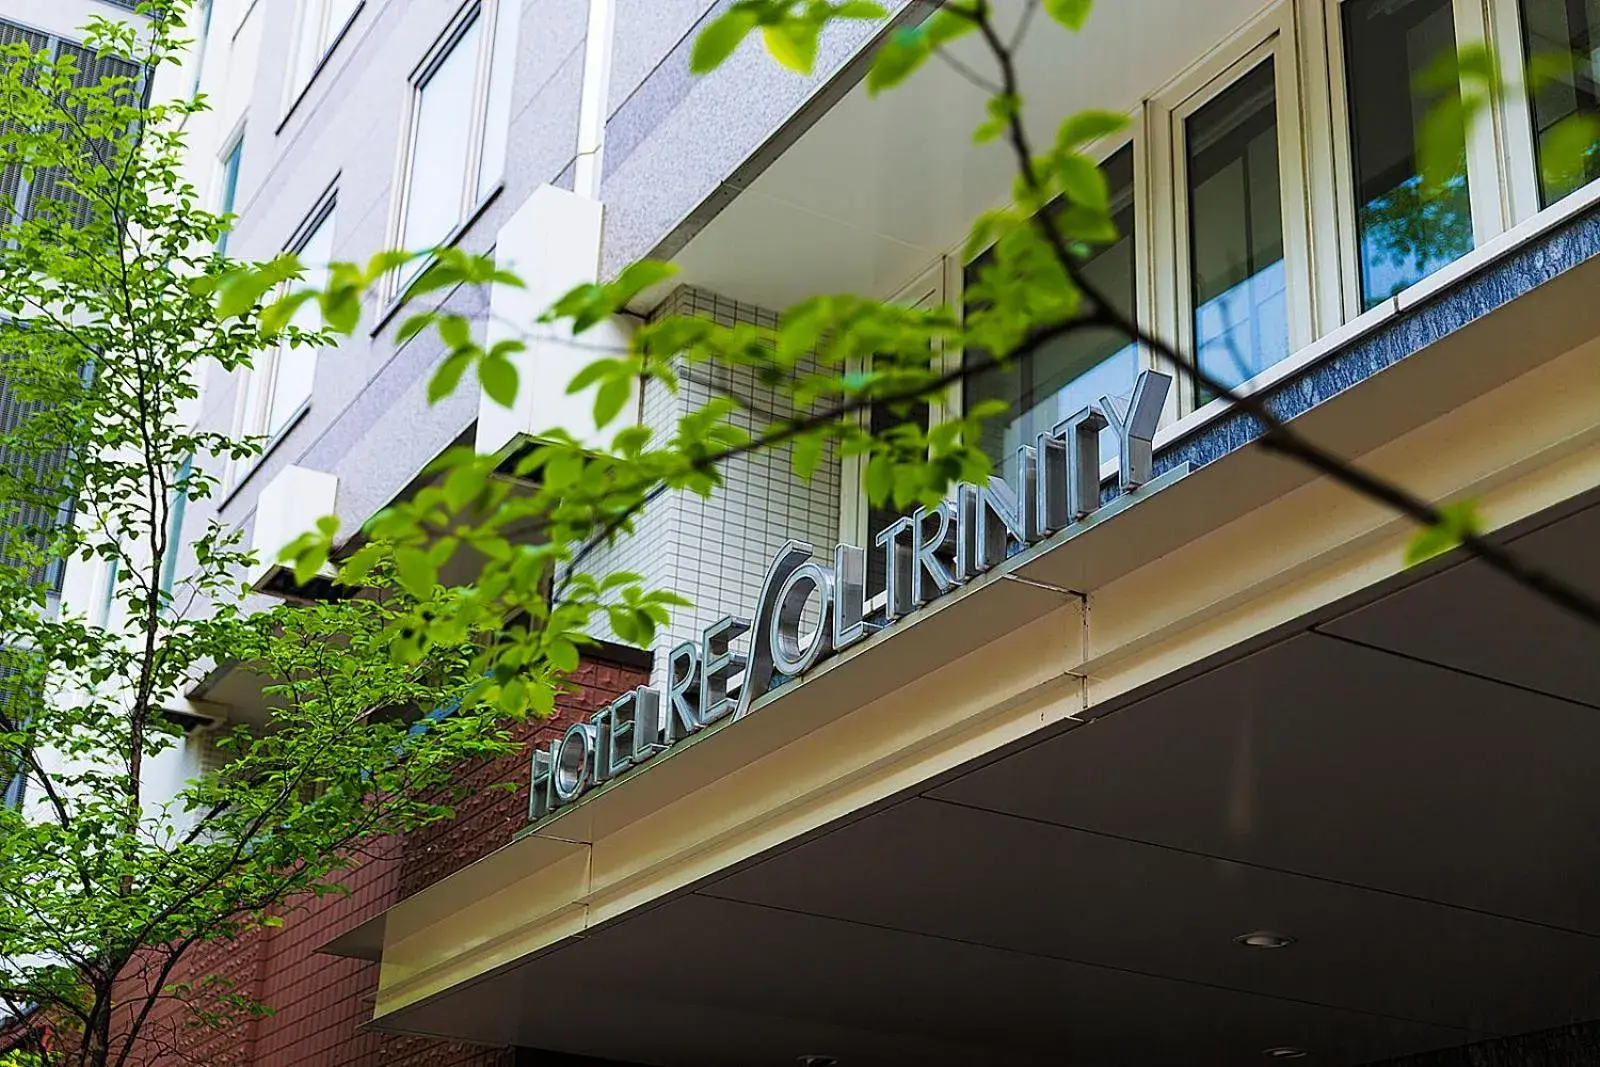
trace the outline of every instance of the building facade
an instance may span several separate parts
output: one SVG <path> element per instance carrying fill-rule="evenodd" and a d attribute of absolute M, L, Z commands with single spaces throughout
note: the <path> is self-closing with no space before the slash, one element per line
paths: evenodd
<path fill-rule="evenodd" d="M 1088 404 L 1126 412 L 1146 387 L 1160 413 L 1144 478 L 1123 471 L 1134 444 L 1108 430 L 1099 499 L 1060 527 L 1008 537 L 955 573 L 913 552 L 909 571 L 875 549 L 984 511 L 898 515 L 867 506 L 857 468 L 835 457 L 801 481 L 782 450 L 735 461 L 713 498 L 663 497 L 608 559 L 694 600 L 642 659 L 611 649 L 583 703 L 530 740 L 518 813 L 447 831 L 431 864 L 409 843 L 339 911 L 317 910 L 247 956 L 263 994 L 294 1008 L 198 1057 L 264 1063 L 475 1062 L 684 1064 L 1205 1063 L 1587 1063 L 1596 1044 L 1600 797 L 1589 774 L 1600 696 L 1593 628 L 1459 554 L 1407 568 L 1405 520 L 1256 445 L 1261 427 L 1136 347 L 1087 335 L 966 380 L 928 408 L 929 420 L 994 397 L 1012 405 L 986 442 L 1000 474 L 1021 489 L 1018 449 Z M 1130 131 L 1100 147 L 1122 236 L 1086 268 L 1127 312 L 1323 444 L 1433 501 L 1476 499 L 1491 535 L 1528 560 L 1599 596 L 1600 194 L 1592 149 L 1566 170 L 1551 165 L 1564 120 L 1596 113 L 1595 4 L 1571 0 L 1125 0 L 1100 5 L 1077 36 L 1036 18 L 1016 58 L 1030 112 L 1043 125 L 1089 106 L 1130 114 Z M 191 77 L 216 105 L 193 138 L 196 177 L 213 206 L 238 214 L 227 251 L 254 260 L 292 249 L 312 263 L 445 243 L 495 255 L 529 281 L 526 291 L 442 297 L 493 337 L 578 282 L 607 279 L 643 255 L 674 260 L 681 276 L 605 327 L 612 342 L 655 314 L 688 313 L 764 326 L 795 300 L 831 290 L 952 307 L 984 259 L 961 253 L 968 226 L 1007 198 L 1014 166 L 1001 148 L 971 142 L 984 99 L 957 64 L 931 64 L 902 89 L 873 98 L 861 82 L 875 45 L 928 13 L 919 2 L 828 31 L 812 78 L 782 70 L 753 39 L 708 77 L 689 75 L 691 44 L 727 0 L 215 0 L 199 8 Z M 268 450 L 186 518 L 245 529 L 264 556 L 330 511 L 353 529 L 411 488 L 431 459 L 459 443 L 498 453 L 553 427 L 592 432 L 563 384 L 593 353 L 554 332 L 533 337 L 515 409 L 464 390 L 430 405 L 426 384 L 445 352 L 427 335 L 395 344 L 395 290 L 371 294 L 361 330 L 332 349 L 273 352 L 252 371 L 208 378 L 194 416 L 208 427 L 269 437 Z M 1480 44 L 1511 70 L 1548 51 L 1582 57 L 1576 77 L 1504 92 L 1461 121 L 1461 167 L 1441 198 L 1419 198 L 1429 71 L 1454 50 Z M 597 781 L 595 748 L 625 720 L 636 733 L 691 675 L 673 664 L 727 616 L 750 620 L 748 677 L 726 715 L 686 726 L 629 770 Z M 789 683 L 766 689 L 776 584 L 813 561 L 846 570 L 835 543 L 866 549 L 858 605 L 874 622 L 828 658 L 796 649 Z M 633 418 L 658 427 L 720 393 L 759 413 L 787 413 L 755 380 L 720 372 L 639 396 Z M 265 722 L 258 681 L 223 669 L 187 695 L 198 722 Z M 182 781 L 210 759 L 203 727 L 156 772 Z M 92 602 L 99 578 L 88 567 L 67 588 Z M 903 578 L 924 591 L 908 604 L 884 587 Z M 262 597 L 284 592 L 271 569 L 253 577 Z"/>

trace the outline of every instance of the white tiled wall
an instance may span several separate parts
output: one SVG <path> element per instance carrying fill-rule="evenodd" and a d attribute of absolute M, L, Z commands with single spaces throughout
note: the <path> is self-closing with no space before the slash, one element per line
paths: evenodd
<path fill-rule="evenodd" d="M 838 537 L 840 509 L 840 469 L 837 461 L 825 460 L 808 482 L 794 476 L 788 446 L 741 456 L 722 467 L 724 485 L 707 498 L 679 491 L 667 495 L 644 510 L 630 539 L 591 555 L 588 567 L 597 573 L 626 569 L 643 575 L 650 588 L 670 588 L 694 602 L 693 608 L 675 611 L 671 626 L 655 642 L 657 682 L 661 681 L 665 651 L 682 640 L 697 639 L 702 628 L 726 615 L 751 616 L 769 563 L 779 547 L 790 538 L 811 542 L 821 555 L 830 552 Z M 778 390 L 757 382 L 747 370 L 696 366 L 681 368 L 680 389 L 676 396 L 653 382 L 643 396 L 643 423 L 665 435 L 681 416 L 706 404 L 714 395 L 732 395 L 748 406 L 732 418 L 753 433 L 759 433 L 775 418 L 786 417 L 792 410 Z M 771 312 L 686 286 L 675 291 L 654 315 L 700 314 L 727 325 L 740 321 L 769 326 L 776 321 Z M 597 636 L 612 637 L 604 627 Z"/>

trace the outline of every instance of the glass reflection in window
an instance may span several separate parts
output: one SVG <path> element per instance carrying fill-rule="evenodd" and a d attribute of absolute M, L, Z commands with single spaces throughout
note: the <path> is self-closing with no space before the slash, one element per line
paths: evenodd
<path fill-rule="evenodd" d="M 1473 238 L 1465 152 L 1465 131 L 1458 119 L 1448 132 L 1459 161 L 1454 173 L 1438 190 L 1425 190 L 1418 159 L 1421 130 L 1439 97 L 1418 90 L 1418 77 L 1456 49 L 1451 0 L 1346 0 L 1342 11 L 1350 116 L 1363 308 L 1373 307 L 1471 250 Z"/>
<path fill-rule="evenodd" d="M 1274 66 L 1269 58 L 1193 114 L 1185 124 L 1194 345 L 1199 364 L 1210 375 L 1232 388 L 1288 355 L 1288 327 Z M 1199 401 L 1210 399 L 1203 390 Z"/>
<path fill-rule="evenodd" d="M 1033 444 L 1038 436 L 1102 396 L 1124 399 L 1130 397 L 1139 369 L 1138 349 L 1117 331 L 1102 328 L 1081 329 L 1046 343 L 1028 356 L 974 375 L 966 381 L 964 396 L 968 410 L 985 400 L 1000 399 L 1010 406 L 1010 414 L 986 422 L 982 444 L 998 475 L 1016 485 L 1016 457 L 1019 447 Z M 1084 276 L 1126 316 L 1135 316 L 1136 296 L 1133 159 L 1131 148 L 1123 148 L 1102 165 L 1111 193 L 1111 215 L 1120 237 L 1113 243 L 1097 248 L 1083 265 Z M 1106 430 L 1102 437 L 1102 455 L 1115 456 L 1115 441 Z M 967 267 L 968 278 L 973 277 L 985 261 L 981 258 Z M 988 358 L 983 352 L 967 352 L 968 364 Z"/>

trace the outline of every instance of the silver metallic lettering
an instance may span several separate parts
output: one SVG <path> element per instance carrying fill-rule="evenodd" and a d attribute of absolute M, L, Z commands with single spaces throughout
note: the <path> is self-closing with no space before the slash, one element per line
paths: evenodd
<path fill-rule="evenodd" d="M 891 620 L 897 619 L 909 613 L 914 606 L 911 600 L 912 575 L 914 566 L 911 553 L 902 543 L 913 526 L 911 517 L 901 517 L 883 529 L 876 537 L 876 544 L 884 549 L 886 582 L 886 615 Z"/>
<path fill-rule="evenodd" d="M 664 742 L 669 746 L 700 729 L 699 702 L 696 692 L 699 679 L 700 645 L 696 642 L 684 642 L 674 647 L 668 655 L 668 705 L 664 727 Z"/>
<path fill-rule="evenodd" d="M 1036 439 L 1036 467 L 1035 524 L 1041 535 L 1053 533 L 1068 526 L 1071 521 L 1068 511 L 1067 493 L 1068 487 L 1067 450 L 1063 440 L 1051 433 L 1041 433 Z"/>
<path fill-rule="evenodd" d="M 778 594 L 792 573 L 812 557 L 812 545 L 792 540 L 785 543 L 773 560 L 762 586 L 754 622 L 755 632 L 750 648 L 750 657 L 740 689 L 736 719 L 748 714 L 754 702 L 767 692 L 772 680 L 774 667 L 772 659 L 770 636 L 778 610 Z"/>
<path fill-rule="evenodd" d="M 1026 545 L 1028 541 L 1025 497 L 1019 497 L 1005 481 L 992 477 L 986 484 L 977 488 L 974 518 L 971 537 L 975 566 L 978 571 L 987 571 L 1005 560 L 1010 544 Z M 1028 480 L 1024 477 L 1022 483 L 1025 488 Z"/>
<path fill-rule="evenodd" d="M 866 601 L 866 554 L 864 549 L 840 543 L 835 549 L 832 648 L 836 652 L 852 646 L 870 634 L 874 628 L 865 621 Z"/>
<path fill-rule="evenodd" d="M 789 677 L 799 677 L 830 650 L 833 624 L 833 577 L 830 571 L 815 561 L 809 561 L 796 568 L 785 581 L 778 594 L 778 609 L 768 638 L 774 671 Z M 807 636 L 801 634 L 803 616 L 814 592 L 818 601 L 818 617 L 814 628 Z"/>
<path fill-rule="evenodd" d="M 1108 425 L 1105 416 L 1098 408 L 1091 406 L 1082 409 L 1055 427 L 1055 434 L 1063 439 L 1066 451 L 1068 517 L 1073 522 L 1080 521 L 1100 506 L 1100 469 L 1099 432 Z"/>
<path fill-rule="evenodd" d="M 728 695 L 729 681 L 746 667 L 746 658 L 731 651 L 731 642 L 751 630 L 749 621 L 729 616 L 725 617 L 703 631 L 700 662 L 701 690 L 701 725 L 707 725 L 720 719 L 735 709 L 736 701 Z"/>
<path fill-rule="evenodd" d="M 644 763 L 666 747 L 662 740 L 663 728 L 661 698 L 658 691 L 647 686 L 640 686 L 633 692 L 631 726 L 631 764 Z"/>
<path fill-rule="evenodd" d="M 560 806 L 576 799 L 585 789 L 595 750 L 594 728 L 588 723 L 573 723 L 563 736 L 557 748 L 553 749 L 555 756 L 551 777 L 555 803 Z"/>
<path fill-rule="evenodd" d="M 1158 372 L 1146 371 L 1138 376 L 1127 409 L 1120 410 L 1110 397 L 1101 397 L 1099 405 L 1119 442 L 1119 480 L 1122 492 L 1130 492 L 1149 482 L 1153 474 L 1153 440 L 1172 379 Z"/>
<path fill-rule="evenodd" d="M 937 554 L 955 534 L 952 518 L 955 506 L 947 501 L 932 508 L 921 507 L 912 515 L 912 574 L 910 598 L 914 605 L 921 606 L 954 588 L 957 584 Z M 928 524 L 929 519 L 937 519 L 936 530 L 929 537 Z"/>

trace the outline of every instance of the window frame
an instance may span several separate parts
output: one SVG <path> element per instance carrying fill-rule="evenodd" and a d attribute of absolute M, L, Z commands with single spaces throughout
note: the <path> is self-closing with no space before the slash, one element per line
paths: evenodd
<path fill-rule="evenodd" d="M 1596 182 L 1581 186 L 1547 205 L 1543 205 L 1532 100 L 1526 89 L 1524 74 L 1528 57 L 1525 46 L 1521 0 L 1485 0 L 1493 43 L 1502 72 L 1513 72 L 1495 110 L 1505 166 L 1503 175 L 1509 216 L 1507 229 L 1546 213 L 1563 211 Z"/>
<path fill-rule="evenodd" d="M 333 54 L 345 39 L 366 6 L 366 0 L 356 0 L 343 24 L 335 28 L 331 22 L 333 0 L 297 0 L 291 30 L 292 37 L 287 59 L 283 115 L 286 120 L 313 85 Z M 318 32 L 315 38 L 317 51 L 314 57 L 308 60 L 301 50 L 304 43 L 303 26 L 313 16 L 319 22 Z"/>
<path fill-rule="evenodd" d="M 241 368 L 235 395 L 232 438 L 257 437 L 267 433 L 266 421 L 270 416 L 277 386 L 280 363 L 288 345 L 284 341 L 263 354 L 255 367 Z M 285 419 L 282 425 L 268 436 L 259 454 L 242 460 L 229 459 L 223 494 L 224 502 L 237 490 L 305 416 L 313 403 L 315 388 L 315 366 L 311 384 L 305 399 Z M 324 225 L 335 226 L 332 236 L 337 237 L 337 183 L 325 192 L 299 226 L 286 246 L 286 251 L 297 254 L 306 248 Z M 258 375 L 263 377 L 251 412 L 251 385 Z"/>
<path fill-rule="evenodd" d="M 1131 153 L 1133 177 L 1135 312 L 1136 324 L 1146 330 L 1156 329 L 1157 274 L 1155 194 L 1151 177 L 1156 168 L 1149 131 L 1155 128 L 1145 105 L 1127 114 L 1128 121 L 1123 130 L 1085 145 L 1080 151 L 1101 167 L 1125 148 Z M 965 279 L 968 269 L 991 252 L 993 242 L 963 259 L 964 244 L 955 245 L 946 256 L 945 290 L 950 306 L 961 316 L 965 310 Z M 957 377 L 946 392 L 943 404 L 930 410 L 930 427 L 951 413 L 964 413 L 966 404 L 965 377 Z M 1162 369 L 1163 363 L 1143 344 L 1135 346 L 1138 370 Z M 956 349 L 945 352 L 944 372 L 952 374 L 959 369 L 965 352 Z M 1175 389 L 1168 394 L 1161 421 L 1163 426 L 1177 417 Z"/>
<path fill-rule="evenodd" d="M 1317 335 L 1316 303 L 1312 289 L 1312 250 L 1303 108 L 1300 89 L 1301 67 L 1293 2 L 1281 0 L 1255 17 L 1150 99 L 1151 127 L 1160 132 L 1149 139 L 1155 221 L 1154 248 L 1165 250 L 1157 257 L 1155 329 L 1185 355 L 1194 355 L 1194 318 L 1186 135 L 1188 119 L 1270 58 L 1273 64 L 1288 333 L 1285 361 L 1312 343 Z M 1198 387 L 1182 369 L 1165 366 L 1157 368 L 1174 377 L 1177 387 L 1171 390 L 1163 423 L 1181 418 L 1216 401 L 1199 404 Z M 1248 390 L 1250 382 L 1273 371 L 1269 366 L 1238 387 Z"/>
<path fill-rule="evenodd" d="M 217 187 L 215 201 L 218 214 L 236 214 L 239 176 L 242 170 L 242 156 L 248 123 L 242 121 L 224 143 L 225 147 L 218 158 L 216 175 Z M 231 225 L 217 240 L 215 251 L 219 257 L 226 256 L 233 229 Z"/>
<path fill-rule="evenodd" d="M 505 159 L 500 160 L 500 173 L 486 178 L 483 173 L 484 153 L 496 76 L 514 77 L 515 48 L 510 49 L 514 69 L 502 72 L 494 69 L 502 32 L 513 33 L 519 28 L 502 26 L 502 16 L 518 14 L 517 4 L 499 0 L 465 0 L 407 77 L 407 96 L 393 186 L 397 193 L 392 199 L 388 247 L 404 247 L 407 214 L 410 207 L 422 100 L 429 82 L 475 24 L 479 29 L 468 119 L 468 145 L 455 224 L 439 242 L 441 247 L 451 245 L 505 185 Z M 387 302 L 396 302 L 409 284 L 424 273 L 432 260 L 426 260 L 390 273 L 383 289 Z"/>
<path fill-rule="evenodd" d="M 1353 135 L 1342 12 L 1344 0 L 1304 0 L 1322 19 L 1327 61 L 1328 111 L 1332 118 L 1332 151 L 1338 243 L 1338 262 L 1320 264 L 1337 270 L 1342 294 L 1341 318 L 1345 324 L 1385 306 L 1385 300 L 1363 311 L 1360 256 L 1361 237 L 1357 217 Z M 1515 139 L 1501 107 L 1489 107 L 1475 116 L 1466 130 L 1467 181 L 1473 233 L 1473 249 L 1432 273 L 1441 274 L 1506 230 L 1517 212 L 1525 209 L 1525 191 L 1513 193 L 1509 174 L 1522 167 L 1523 148 L 1531 161 L 1531 123 L 1521 146 Z M 1501 0 L 1450 0 L 1456 50 L 1475 42 L 1487 42 L 1503 60 L 1506 26 L 1492 24 L 1487 3 L 1499 4 Z M 1431 273 L 1388 299 L 1403 302 L 1408 293 L 1432 279 Z M 1512 31 L 1520 31 L 1520 22 L 1513 22 Z"/>

